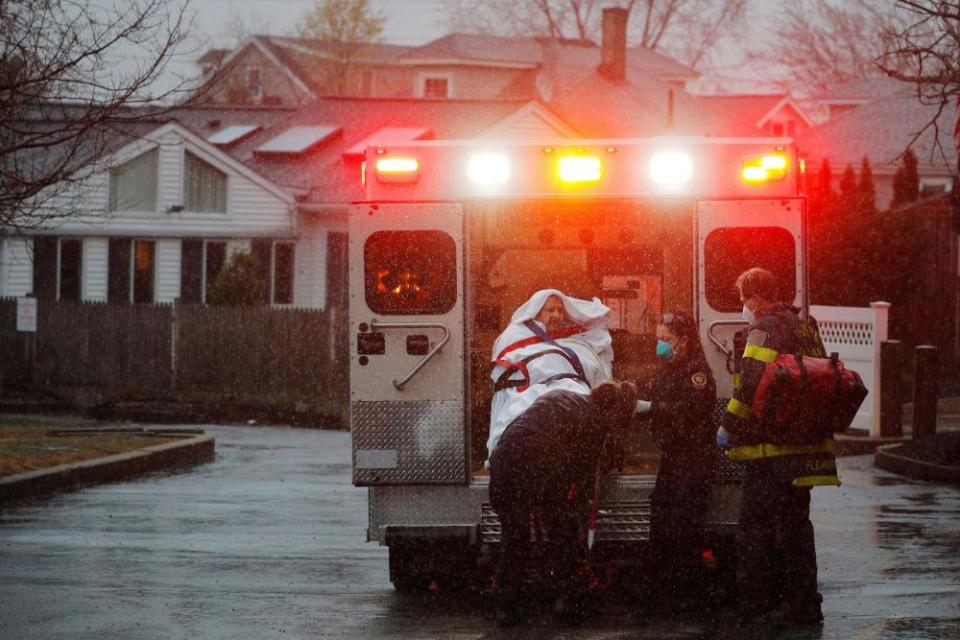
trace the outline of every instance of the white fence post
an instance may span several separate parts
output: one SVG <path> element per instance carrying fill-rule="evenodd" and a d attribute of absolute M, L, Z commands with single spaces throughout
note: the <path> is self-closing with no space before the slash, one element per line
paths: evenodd
<path fill-rule="evenodd" d="M 874 313 L 873 325 L 874 329 L 874 356 L 873 360 L 874 372 L 873 378 L 874 384 L 872 391 L 872 420 L 870 428 L 870 436 L 875 437 L 881 437 L 881 387 L 882 365 L 880 356 L 882 343 L 888 339 L 888 316 L 891 303 L 879 301 L 869 303 Z"/>
<path fill-rule="evenodd" d="M 888 315 L 891 304 L 886 302 L 872 302 L 870 308 L 835 307 L 810 305 L 810 314 L 817 320 L 827 353 L 837 352 L 847 367 L 859 373 L 870 394 L 869 401 L 862 405 L 851 426 L 858 429 L 868 430 L 871 436 L 880 436 L 880 345 L 888 336 Z"/>

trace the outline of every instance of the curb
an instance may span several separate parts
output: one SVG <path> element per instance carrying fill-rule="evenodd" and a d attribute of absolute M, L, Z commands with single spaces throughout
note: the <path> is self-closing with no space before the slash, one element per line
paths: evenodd
<path fill-rule="evenodd" d="M 900 445 L 886 445 L 877 449 L 874 455 L 874 466 L 895 473 L 914 478 L 925 480 L 960 484 L 960 468 L 934 464 L 901 455 L 894 452 Z"/>
<path fill-rule="evenodd" d="M 170 467 L 211 461 L 215 452 L 215 441 L 213 437 L 205 434 L 183 439 L 182 434 L 162 431 L 154 434 L 178 438 L 173 442 L 156 445 L 129 452 L 41 469 L 0 478 L 0 505 L 25 498 L 43 495 L 74 487 L 108 482 Z"/>
<path fill-rule="evenodd" d="M 887 437 L 874 437 L 865 435 L 863 436 L 844 434 L 836 434 L 835 439 L 837 456 L 854 456 L 872 454 L 881 447 L 902 444 L 911 440 L 911 436 Z"/>

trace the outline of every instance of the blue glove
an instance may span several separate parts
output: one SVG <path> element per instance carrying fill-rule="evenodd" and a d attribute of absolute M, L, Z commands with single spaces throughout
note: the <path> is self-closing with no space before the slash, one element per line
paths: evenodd
<path fill-rule="evenodd" d="M 727 430 L 720 426 L 716 434 L 716 442 L 721 448 L 728 449 L 733 447 L 734 445 L 733 439 L 731 435 Z"/>

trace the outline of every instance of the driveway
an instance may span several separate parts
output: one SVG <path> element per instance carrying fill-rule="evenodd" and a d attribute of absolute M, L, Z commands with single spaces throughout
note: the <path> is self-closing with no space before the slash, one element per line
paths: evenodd
<path fill-rule="evenodd" d="M 386 550 L 365 542 L 366 492 L 350 485 L 349 434 L 288 428 L 205 426 L 218 442 L 216 462 L 176 472 L 156 473 L 130 482 L 94 487 L 0 510 L 0 637 L 15 639 L 56 638 L 138 639 L 183 638 L 484 638 L 488 637 L 563 638 L 699 638 L 714 635 L 699 627 L 666 622 L 642 628 L 630 619 L 609 614 L 581 629 L 563 630 L 545 625 L 503 635 L 477 613 L 475 602 L 444 595 L 409 598 L 396 594 L 388 582 Z M 960 637 L 960 493 L 958 489 L 906 480 L 873 468 L 870 456 L 842 459 L 843 488 L 814 491 L 814 511 L 826 621 L 821 631 L 778 635 L 784 638 L 866 639 L 954 639 Z"/>

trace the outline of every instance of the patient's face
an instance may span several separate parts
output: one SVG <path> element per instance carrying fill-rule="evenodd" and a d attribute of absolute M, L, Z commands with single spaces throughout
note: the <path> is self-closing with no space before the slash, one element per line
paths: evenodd
<path fill-rule="evenodd" d="M 536 320 L 540 322 L 549 330 L 560 328 L 571 324 L 565 312 L 562 301 L 556 294 L 549 297 L 537 316 Z"/>

